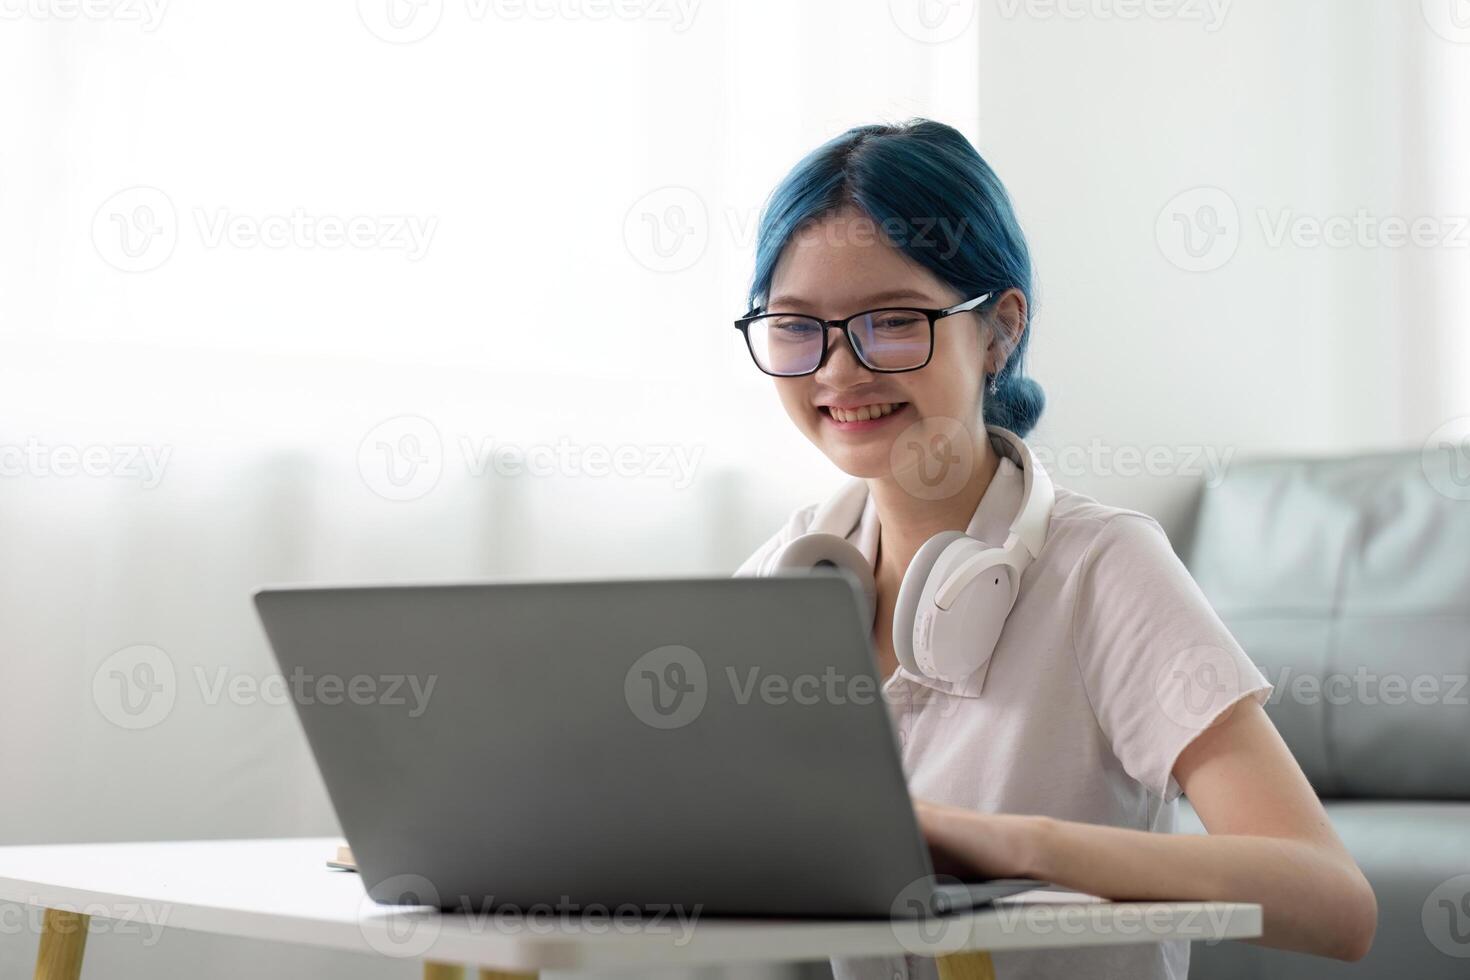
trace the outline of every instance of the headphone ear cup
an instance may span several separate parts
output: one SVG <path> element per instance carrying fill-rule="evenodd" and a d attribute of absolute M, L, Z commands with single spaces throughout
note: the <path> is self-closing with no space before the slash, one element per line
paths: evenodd
<path fill-rule="evenodd" d="M 915 619 L 933 568 L 946 548 L 954 542 L 967 537 L 963 531 L 945 531 L 930 538 L 916 553 L 904 575 L 895 606 L 892 636 L 895 653 L 900 664 L 910 672 L 922 676 L 927 673 L 919 666 L 914 649 Z"/>
<path fill-rule="evenodd" d="M 919 601 L 914 630 L 914 657 L 927 676 L 953 683 L 965 682 L 988 664 L 1015 597 L 1015 569 L 1009 564 L 1006 553 L 971 537 L 947 547 L 934 564 Z M 940 588 L 953 577 L 957 569 L 972 562 L 966 584 L 946 609 L 941 609 L 937 601 Z M 979 673 L 980 684 L 985 674 Z"/>
<path fill-rule="evenodd" d="M 876 606 L 876 586 L 872 568 L 863 553 L 844 538 L 824 532 L 811 532 L 795 538 L 772 556 L 764 574 L 771 575 L 786 572 L 804 572 L 819 568 L 834 568 L 851 576 L 862 594 L 863 606 L 860 612 L 870 631 L 873 624 Z"/>

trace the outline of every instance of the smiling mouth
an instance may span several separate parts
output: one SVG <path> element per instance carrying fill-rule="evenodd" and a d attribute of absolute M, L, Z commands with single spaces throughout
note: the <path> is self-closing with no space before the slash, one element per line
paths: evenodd
<path fill-rule="evenodd" d="M 838 424 L 852 424 L 876 421 L 900 411 L 909 404 L 905 402 L 894 402 L 892 403 L 877 403 L 851 408 L 840 408 L 832 406 L 821 406 L 821 413 Z"/>

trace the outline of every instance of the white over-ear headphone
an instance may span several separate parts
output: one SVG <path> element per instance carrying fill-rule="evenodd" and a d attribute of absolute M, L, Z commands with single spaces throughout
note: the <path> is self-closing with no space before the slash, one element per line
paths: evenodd
<path fill-rule="evenodd" d="M 1022 500 L 1003 545 L 995 548 L 978 538 L 979 509 L 966 531 L 945 531 L 930 538 L 915 554 L 902 580 L 894 612 L 893 645 L 900 664 L 910 672 L 978 690 L 1006 619 L 1018 596 L 1021 577 L 1044 543 L 1056 494 L 1049 476 L 1020 437 L 1001 426 L 987 425 L 993 447 L 1021 467 L 1023 478 Z M 866 482 L 854 479 L 815 511 L 809 530 L 773 553 L 757 571 L 760 576 L 830 566 L 852 573 L 863 590 L 869 624 L 874 616 L 876 592 L 873 569 L 865 555 L 846 539 L 857 524 L 867 501 Z"/>

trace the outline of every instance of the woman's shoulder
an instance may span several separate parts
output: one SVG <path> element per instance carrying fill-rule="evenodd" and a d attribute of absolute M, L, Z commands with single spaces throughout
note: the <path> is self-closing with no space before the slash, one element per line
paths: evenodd
<path fill-rule="evenodd" d="M 1249 694 L 1262 704 L 1273 688 L 1232 635 L 1173 548 L 1160 522 L 1141 511 L 1103 505 L 1083 495 L 1060 490 L 1047 545 L 1062 544 L 1075 555 L 1075 564 L 1066 571 L 1066 588 L 1071 590 L 1070 645 L 1094 714 L 1126 771 L 1167 803 L 1180 793 L 1172 768 L 1184 746 L 1235 701 Z"/>
<path fill-rule="evenodd" d="M 1095 560 L 1100 554 L 1117 550 L 1152 550 L 1161 544 L 1172 556 L 1172 548 L 1166 531 L 1156 518 L 1142 511 L 1103 503 L 1083 493 L 1058 486 L 1045 546 L 1054 559 L 1079 565 Z"/>

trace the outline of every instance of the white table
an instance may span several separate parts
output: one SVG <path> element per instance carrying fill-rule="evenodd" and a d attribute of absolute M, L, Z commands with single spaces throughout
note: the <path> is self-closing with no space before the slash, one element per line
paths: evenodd
<path fill-rule="evenodd" d="M 993 978 L 988 951 L 1111 944 L 1256 937 L 1261 934 L 1261 908 L 1254 904 L 1182 902 L 1111 903 L 1069 893 L 1034 892 L 1008 899 L 994 908 L 933 922 L 763 921 L 691 917 L 642 922 L 614 916 L 574 917 L 549 909 L 520 916 L 441 914 L 435 911 L 377 906 L 367 898 L 357 874 L 326 869 L 337 840 L 295 839 L 0 847 L 0 900 L 43 910 L 36 980 L 77 980 L 91 918 L 106 919 L 117 932 L 123 922 L 137 929 L 173 928 L 424 960 L 427 979 L 462 978 L 465 963 L 481 968 L 482 980 L 534 977 L 541 969 L 599 970 L 915 953 L 936 956 L 945 978 Z"/>

